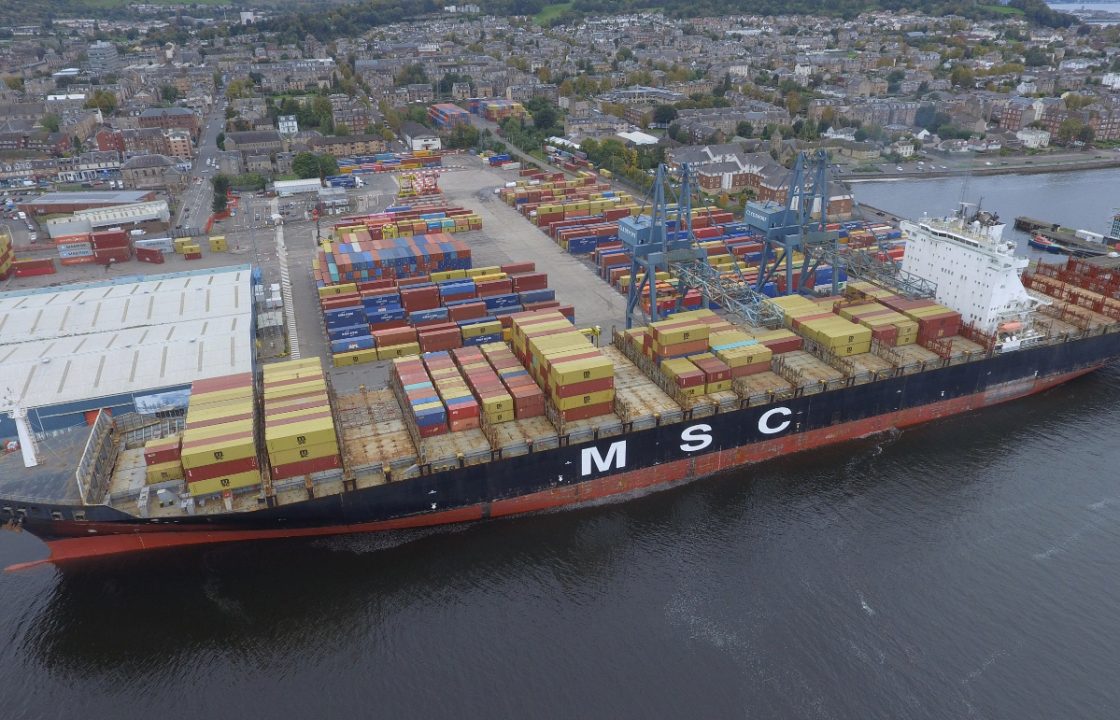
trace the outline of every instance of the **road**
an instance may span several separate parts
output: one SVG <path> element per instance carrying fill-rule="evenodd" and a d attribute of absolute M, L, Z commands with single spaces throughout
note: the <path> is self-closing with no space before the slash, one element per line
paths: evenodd
<path fill-rule="evenodd" d="M 224 130 L 226 101 L 224 97 L 216 102 L 207 118 L 200 137 L 188 187 L 181 198 L 181 204 L 177 211 L 173 225 L 188 229 L 190 234 L 200 234 L 211 212 L 212 200 L 212 186 L 210 181 L 217 169 L 209 164 L 210 160 L 216 160 L 217 149 L 217 135 Z M 193 181 L 195 177 L 200 178 L 198 182 Z"/>

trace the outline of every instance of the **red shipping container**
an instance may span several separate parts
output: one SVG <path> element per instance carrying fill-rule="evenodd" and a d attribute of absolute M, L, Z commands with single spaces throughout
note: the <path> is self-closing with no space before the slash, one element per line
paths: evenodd
<path fill-rule="evenodd" d="M 872 329 L 872 338 L 888 346 L 893 346 L 897 343 L 898 328 L 893 326 L 886 326 Z"/>
<path fill-rule="evenodd" d="M 401 294 L 401 298 L 402 304 L 407 311 L 412 312 L 418 310 L 434 309 L 440 307 L 440 299 L 438 290 L 434 287 L 427 288 L 406 289 L 402 289 Z"/>
<path fill-rule="evenodd" d="M 525 273 L 527 274 L 511 275 L 513 292 L 522 292 L 532 290 L 547 289 L 547 273 Z"/>
<path fill-rule="evenodd" d="M 205 420 L 196 420 L 187 424 L 187 427 L 194 429 L 213 426 L 241 420 L 248 420 L 253 418 L 253 412 L 219 418 L 213 418 Z"/>
<path fill-rule="evenodd" d="M 377 347 L 385 347 L 409 343 L 416 342 L 417 338 L 417 332 L 414 328 L 406 327 L 401 328 L 383 329 L 371 333 Z"/>
<path fill-rule="evenodd" d="M 518 263 L 514 263 L 499 266 L 501 271 L 508 274 L 531 272 L 535 271 L 535 262 L 522 262 Z"/>
<path fill-rule="evenodd" d="M 613 402 L 603 403 L 585 406 L 568 410 L 558 411 L 563 421 L 570 422 L 608 414 L 613 411 Z"/>
<path fill-rule="evenodd" d="M 188 482 L 195 482 L 258 469 L 257 457 L 249 457 L 185 469 L 185 476 Z"/>
<path fill-rule="evenodd" d="M 43 259 L 31 259 L 17 260 L 13 261 L 12 268 L 14 269 L 16 277 L 24 277 L 53 274 L 57 271 L 51 258 Z"/>
<path fill-rule="evenodd" d="M 503 294 L 509 294 L 512 290 L 512 280 L 505 278 L 486 281 L 476 283 L 477 292 L 479 297 L 484 297 Z"/>
<path fill-rule="evenodd" d="M 396 328 L 408 327 L 407 321 L 402 319 L 403 320 L 391 320 L 369 323 L 369 326 L 371 333 L 381 330 Z"/>
<path fill-rule="evenodd" d="M 584 381 L 557 386 L 556 395 L 562 398 L 578 396 L 611 389 L 614 387 L 614 377 L 607 377 L 598 379 Z"/>
<path fill-rule="evenodd" d="M 479 416 L 479 406 L 473 398 L 468 401 L 459 401 L 455 404 L 445 404 L 447 410 L 448 418 L 452 420 L 459 420 Z"/>
<path fill-rule="evenodd" d="M 339 468 L 341 467 L 341 459 L 337 454 L 324 457 L 310 459 L 292 463 L 272 466 L 272 471 L 271 475 L 273 480 L 285 479 Z"/>
<path fill-rule="evenodd" d="M 484 302 L 478 302 L 448 307 L 449 318 L 454 321 L 481 318 L 487 316 L 487 309 Z"/>
<path fill-rule="evenodd" d="M 481 420 L 479 416 L 476 416 L 449 421 L 449 428 L 450 432 L 456 432 L 474 429 L 479 429 Z"/>
<path fill-rule="evenodd" d="M 770 340 L 763 340 L 759 342 L 771 349 L 773 354 L 778 354 L 800 350 L 803 344 L 802 337 L 794 335 L 790 337 Z"/>
<path fill-rule="evenodd" d="M 444 424 L 435 424 L 416 428 L 421 438 L 427 438 L 437 436 L 448 432 L 448 427 Z"/>
<path fill-rule="evenodd" d="M 98 249 L 94 249 L 94 261 L 99 264 L 108 264 L 113 263 L 126 262 L 131 259 L 131 249 L 126 246 L 122 248 Z"/>
<path fill-rule="evenodd" d="M 166 261 L 163 254 L 159 249 L 141 248 L 136 248 L 136 256 L 138 261 L 154 264 L 162 264 Z"/>
<path fill-rule="evenodd" d="M 419 344 L 422 351 L 427 352 L 445 351 L 460 348 L 462 344 L 461 334 L 457 330 L 453 331 L 441 331 L 437 333 L 421 333 L 419 337 Z"/>
<path fill-rule="evenodd" d="M 701 358 L 691 360 L 704 374 L 705 383 L 712 383 L 725 381 L 731 379 L 731 375 L 730 368 L 724 363 L 716 358 Z"/>
<path fill-rule="evenodd" d="M 737 378 L 755 374 L 771 370 L 771 363 L 767 361 L 757 363 L 731 368 L 731 374 L 732 378 Z"/>
<path fill-rule="evenodd" d="M 198 260 L 202 258 L 202 253 L 184 253 L 184 260 Z"/>
<path fill-rule="evenodd" d="M 174 461 L 180 459 L 180 448 L 177 443 L 173 446 L 161 449 L 145 450 L 144 455 L 145 465 L 149 466 Z"/>

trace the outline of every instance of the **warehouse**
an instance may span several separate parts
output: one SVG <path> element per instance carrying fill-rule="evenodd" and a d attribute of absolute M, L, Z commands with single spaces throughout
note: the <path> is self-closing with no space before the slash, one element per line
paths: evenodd
<path fill-rule="evenodd" d="M 273 188 L 279 197 L 286 197 L 297 194 L 310 193 L 318 192 L 322 185 L 321 179 L 316 178 L 306 178 L 308 179 L 286 180 L 278 180 L 273 183 Z"/>
<path fill-rule="evenodd" d="M 86 424 L 89 411 L 107 407 L 117 414 L 137 410 L 153 412 L 185 407 L 187 391 L 194 380 L 252 371 L 254 360 L 254 324 L 250 267 L 246 265 L 170 274 L 126 277 L 104 282 L 0 293 L 0 364 L 5 369 L 0 382 L 0 440 L 15 436 L 15 425 L 9 414 L 14 407 L 26 408 L 32 429 L 43 432 Z"/>
<path fill-rule="evenodd" d="M 44 224 L 51 238 L 84 233 L 118 227 L 128 230 L 142 229 L 148 232 L 162 232 L 170 226 L 170 212 L 166 201 L 158 200 L 148 202 L 79 211 L 72 215 L 48 219 Z"/>
<path fill-rule="evenodd" d="M 60 192 L 48 193 L 18 205 L 19 209 L 31 215 L 51 215 L 63 213 L 69 214 L 84 210 L 145 202 L 155 199 L 155 193 L 151 191 L 106 191 Z"/>

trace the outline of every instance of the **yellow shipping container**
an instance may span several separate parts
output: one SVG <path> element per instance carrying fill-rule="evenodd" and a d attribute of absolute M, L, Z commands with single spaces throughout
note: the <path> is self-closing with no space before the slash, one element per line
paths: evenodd
<path fill-rule="evenodd" d="M 241 420 L 203 427 L 194 427 L 186 429 L 183 434 L 183 444 L 220 436 L 242 433 L 251 433 L 255 427 L 252 419 Z"/>
<path fill-rule="evenodd" d="M 497 424 L 514 421 L 515 417 L 515 412 L 511 409 L 497 412 L 488 412 L 484 413 L 484 418 L 489 425 Z"/>
<path fill-rule="evenodd" d="M 307 421 L 290 423 L 284 425 L 265 428 L 265 444 L 270 454 L 277 451 L 290 449 L 328 442 L 337 441 L 333 422 L 331 417 L 326 417 Z"/>
<path fill-rule="evenodd" d="M 299 462 L 306 460 L 338 455 L 340 450 L 337 441 L 333 441 L 272 452 L 268 453 L 269 461 L 273 466 Z"/>
<path fill-rule="evenodd" d="M 715 356 L 730 367 L 735 368 L 769 361 L 773 358 L 771 349 L 761 344 L 746 347 L 715 351 Z"/>
<path fill-rule="evenodd" d="M 291 360 L 266 364 L 263 367 L 264 378 L 267 380 L 271 375 L 298 368 L 322 368 L 322 361 L 317 357 L 295 360 Z"/>
<path fill-rule="evenodd" d="M 256 444 L 252 432 L 225 439 L 204 440 L 191 448 L 184 448 L 181 457 L 183 467 L 189 469 L 256 456 Z"/>
<path fill-rule="evenodd" d="M 213 253 L 220 252 L 225 252 L 229 249 L 227 243 L 223 237 L 223 239 L 209 238 L 209 251 Z"/>
<path fill-rule="evenodd" d="M 671 378 L 675 378 L 684 373 L 692 372 L 697 370 L 696 366 L 686 358 L 677 358 L 675 359 L 669 359 L 661 361 L 661 369 L 664 374 Z"/>
<path fill-rule="evenodd" d="M 556 407 L 561 410 L 569 410 L 592 405 L 613 401 L 615 394 L 615 389 L 611 389 L 570 397 L 555 398 Z"/>
<path fill-rule="evenodd" d="M 324 381 L 320 378 L 316 378 L 286 385 L 276 385 L 270 386 L 266 384 L 263 391 L 264 398 L 267 400 L 294 396 L 320 390 L 324 387 Z"/>
<path fill-rule="evenodd" d="M 512 412 L 514 410 L 512 396 L 504 393 L 481 399 L 480 404 L 484 413 L 492 413 L 508 411 Z"/>
<path fill-rule="evenodd" d="M 830 350 L 837 355 L 843 357 L 870 352 L 870 340 L 863 343 L 831 347 Z"/>
<path fill-rule="evenodd" d="M 471 278 L 493 274 L 500 273 L 502 272 L 500 266 L 488 266 L 484 267 L 474 268 L 465 270 L 466 277 Z"/>
<path fill-rule="evenodd" d="M 420 355 L 420 348 L 419 343 L 414 342 L 379 348 L 377 350 L 378 360 L 394 359 L 407 356 Z"/>
<path fill-rule="evenodd" d="M 563 386 L 580 382 L 609 378 L 614 376 L 614 364 L 609 358 L 600 357 L 574 360 L 566 362 L 556 361 L 551 364 L 550 377 L 552 383 L 558 386 Z"/>
<path fill-rule="evenodd" d="M 357 287 L 355 283 L 341 283 L 343 284 L 331 285 L 318 288 L 319 297 L 327 297 L 349 293 L 357 292 Z"/>
<path fill-rule="evenodd" d="M 711 394 L 717 392 L 730 391 L 732 388 L 732 380 L 726 380 L 706 384 L 705 389 L 705 394 Z"/>
<path fill-rule="evenodd" d="M 493 334 L 501 331 L 501 321 L 492 321 L 470 324 L 461 327 L 461 333 L 463 338 L 469 338 Z"/>
<path fill-rule="evenodd" d="M 179 460 L 175 460 L 146 467 L 146 480 L 147 484 L 153 484 L 168 481 L 182 479 L 184 475 L 182 466 Z"/>
<path fill-rule="evenodd" d="M 251 470 L 243 472 L 206 480 L 188 483 L 188 489 L 191 495 L 195 497 L 223 492 L 229 490 L 243 489 L 260 483 L 261 478 L 259 470 Z"/>
<path fill-rule="evenodd" d="M 331 357 L 333 366 L 338 367 L 348 366 L 358 364 L 377 361 L 378 358 L 376 349 L 367 349 L 335 354 Z"/>

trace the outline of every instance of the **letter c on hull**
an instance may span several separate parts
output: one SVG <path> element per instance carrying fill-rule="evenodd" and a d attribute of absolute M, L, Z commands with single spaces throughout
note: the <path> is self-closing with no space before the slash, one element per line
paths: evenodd
<path fill-rule="evenodd" d="M 787 429 L 790 425 L 791 421 L 787 419 L 776 424 L 772 424 L 772 418 L 779 415 L 786 417 L 792 416 L 793 412 L 789 408 L 783 407 L 779 407 L 769 410 L 760 416 L 758 423 L 759 431 L 764 434 L 774 434 L 779 433 Z"/>

